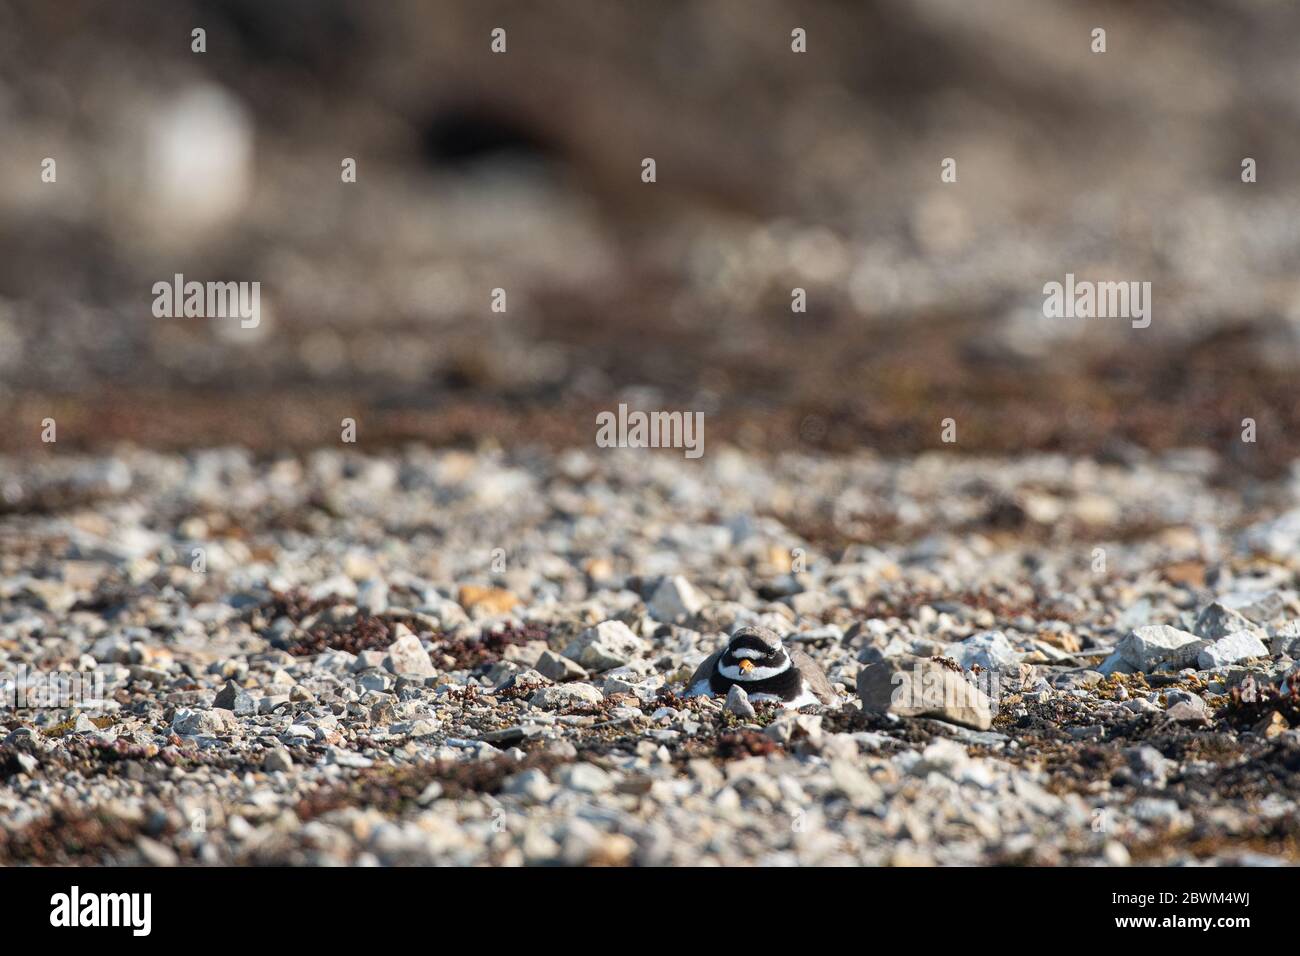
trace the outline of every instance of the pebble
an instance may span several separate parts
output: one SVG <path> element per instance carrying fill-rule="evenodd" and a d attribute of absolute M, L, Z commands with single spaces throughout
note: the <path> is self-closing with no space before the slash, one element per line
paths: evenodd
<path fill-rule="evenodd" d="M 403 624 L 397 623 L 394 630 L 395 637 L 387 650 L 384 666 L 394 674 L 419 677 L 434 677 L 437 672 L 428 653 L 423 647 L 418 637 Z"/>
<path fill-rule="evenodd" d="M 644 653 L 645 645 L 622 621 L 607 620 L 583 632 L 563 650 L 563 656 L 594 672 L 601 672 L 625 665 L 632 659 Z"/>
<path fill-rule="evenodd" d="M 472 614 L 476 612 L 488 615 L 501 615 L 509 612 L 518 605 L 519 599 L 510 591 L 500 588 L 482 587 L 474 585 L 464 585 L 458 590 L 457 601 L 464 610 Z"/>
<path fill-rule="evenodd" d="M 946 645 L 942 656 L 951 658 L 966 669 L 976 666 L 989 670 L 1001 670 L 1017 664 L 1023 655 L 1015 651 L 1002 631 L 992 630 L 975 634 L 960 642 Z"/>
<path fill-rule="evenodd" d="M 590 763 L 581 762 L 568 765 L 557 772 L 557 778 L 562 786 L 579 793 L 592 794 L 607 793 L 613 789 L 613 781 L 606 771 Z"/>
<path fill-rule="evenodd" d="M 705 601 L 684 577 L 674 576 L 662 580 L 647 603 L 647 608 L 655 620 L 672 623 L 679 623 L 695 615 L 704 605 Z"/>
<path fill-rule="evenodd" d="M 529 701 L 532 706 L 547 710 L 580 706 L 591 706 L 600 704 L 604 698 L 600 690 L 589 684 L 578 682 L 574 682 L 542 688 L 534 693 Z"/>
<path fill-rule="evenodd" d="M 290 772 L 294 766 L 292 756 L 285 750 L 278 747 L 269 751 L 263 763 L 263 769 L 268 772 Z"/>
<path fill-rule="evenodd" d="M 1203 721 L 1209 718 L 1208 709 L 1203 698 L 1193 693 L 1185 691 L 1171 691 L 1166 694 L 1166 715 L 1172 720 L 1181 722 L 1188 721 Z"/>
<path fill-rule="evenodd" d="M 700 462 L 613 452 L 560 459 L 541 452 L 326 449 L 264 463 L 235 449 L 179 456 L 122 449 L 123 499 L 0 517 L 19 569 L 37 547 L 44 577 L 73 587 L 81 606 L 29 587 L 30 573 L 0 570 L 0 685 L 14 664 L 56 660 L 106 677 L 102 706 L 11 719 L 0 761 L 0 806 L 11 831 L 63 804 L 117 814 L 159 846 L 126 842 L 89 854 L 57 840 L 39 844 L 75 863 L 482 865 L 571 862 L 666 865 L 880 865 L 891 862 L 1129 864 L 1124 845 L 1144 847 L 1142 862 L 1236 863 L 1244 845 L 1265 847 L 1268 822 L 1300 811 L 1268 742 L 1295 738 L 1288 714 L 1257 705 L 1290 672 L 1300 631 L 1291 570 L 1300 549 L 1274 563 L 1252 561 L 1232 533 L 1279 493 L 1245 496 L 1196 469 L 1141 455 L 1116 463 L 1035 455 L 977 463 L 960 457 L 757 456 L 721 442 Z M 816 713 L 772 712 L 735 693 L 679 699 L 694 666 L 740 625 L 762 622 L 804 650 L 857 699 Z M 1033 521 L 1054 513 L 1051 537 L 980 528 L 992 482 Z M 1205 788 L 1210 737 L 1242 785 L 1270 795 L 1255 809 Z M 1078 555 L 1132 528 L 1100 581 Z M 879 514 L 898 518 L 878 543 L 827 546 L 801 529 L 824 528 L 846 541 L 868 537 Z M 183 559 L 188 540 L 209 540 L 208 573 L 199 580 Z M 1081 536 L 1075 504 L 1086 495 L 1108 502 Z M 509 568 L 484 581 L 490 548 L 509 547 Z M 6 461 L 6 475 L 31 488 L 33 465 Z M 69 450 L 40 467 L 75 470 L 81 456 Z M 185 814 L 202 806 L 208 831 L 195 837 Z M 1202 833 L 1225 834 L 1222 848 L 1191 847 Z M 1097 810 L 1113 815 L 1115 832 L 1094 831 Z M 236 535 L 213 501 L 238 509 Z M 304 799 L 335 808 L 301 819 Z M 1097 748 L 1122 757 L 1099 770 Z M 191 537 L 172 541 L 178 514 Z M 1227 692 L 1254 702 L 1238 714 Z M 1200 607 L 1207 580 L 1218 595 Z"/>
<path fill-rule="evenodd" d="M 747 692 L 737 684 L 733 684 L 729 689 L 724 708 L 727 712 L 746 719 L 750 719 L 756 717 L 756 712 L 749 699 Z"/>
<path fill-rule="evenodd" d="M 258 710 L 257 702 L 245 691 L 232 680 L 227 682 L 216 697 L 212 706 L 232 712 L 236 716 L 245 716 L 256 714 Z"/>
<path fill-rule="evenodd" d="M 178 710 L 172 724 L 172 728 L 175 733 L 185 736 L 219 736 L 231 733 L 238 725 L 235 715 L 227 710 L 213 708 L 205 710 L 182 709 Z"/>
<path fill-rule="evenodd" d="M 546 650 L 539 657 L 535 666 L 539 674 L 556 683 L 574 680 L 586 680 L 588 676 L 588 671 L 576 662 L 562 655 Z"/>

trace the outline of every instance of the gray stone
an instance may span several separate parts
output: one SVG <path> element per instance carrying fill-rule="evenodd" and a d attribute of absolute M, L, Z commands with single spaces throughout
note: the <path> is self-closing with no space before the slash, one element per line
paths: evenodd
<path fill-rule="evenodd" d="M 1198 616 L 1193 628 L 1196 635 L 1207 640 L 1216 641 L 1236 633 L 1243 632 L 1250 633 L 1256 631 L 1256 626 L 1244 616 L 1216 601 L 1205 607 Z"/>
<path fill-rule="evenodd" d="M 353 672 L 360 672 L 368 669 L 385 667 L 386 651 L 375 649 L 362 650 L 348 668 Z"/>
<path fill-rule="evenodd" d="M 148 666 L 140 664 L 136 664 L 129 667 L 129 680 L 134 681 L 142 681 L 157 687 L 165 686 L 169 678 L 168 672 L 162 668 Z"/>
<path fill-rule="evenodd" d="M 536 671 L 548 679 L 557 683 L 575 680 L 585 680 L 588 676 L 588 671 L 575 661 L 547 649 L 540 655 L 535 666 Z"/>
<path fill-rule="evenodd" d="M 371 669 L 357 675 L 356 679 L 357 685 L 364 691 L 370 691 L 378 693 L 387 693 L 392 689 L 394 681 L 388 673 L 377 669 Z"/>
<path fill-rule="evenodd" d="M 529 738 L 543 734 L 545 727 L 535 724 L 517 725 L 484 733 L 478 739 L 496 746 L 517 744 Z"/>
<path fill-rule="evenodd" d="M 257 704 L 250 694 L 233 681 L 229 681 L 217 695 L 214 701 L 214 707 L 230 711 L 237 716 L 244 716 L 257 714 Z"/>
<path fill-rule="evenodd" d="M 950 657 L 964 668 L 970 668 L 977 665 L 985 670 L 1003 670 L 1018 663 L 1022 655 L 1014 650 L 1002 631 L 990 630 L 975 634 L 965 640 L 947 645 L 942 656 Z"/>
<path fill-rule="evenodd" d="M 1148 745 L 1128 748 L 1125 752 L 1129 768 L 1141 785 L 1163 788 L 1169 773 L 1177 766 L 1176 762 L 1166 759 L 1158 750 Z"/>
<path fill-rule="evenodd" d="M 729 689 L 724 708 L 727 712 L 742 718 L 748 719 L 756 717 L 756 712 L 749 699 L 747 692 L 737 684 L 733 684 Z"/>
<path fill-rule="evenodd" d="M 868 775 L 851 761 L 843 759 L 835 759 L 830 762 L 830 774 L 835 790 L 844 796 L 856 809 L 870 809 L 881 805 L 884 800 L 884 792 Z"/>
<path fill-rule="evenodd" d="M 535 803 L 543 803 L 550 799 L 557 790 L 543 771 L 537 768 L 531 768 L 506 778 L 502 786 L 502 792 L 508 795 L 521 797 Z"/>
<path fill-rule="evenodd" d="M 1218 599 L 1218 603 L 1242 615 L 1252 622 L 1258 624 L 1263 624 L 1276 618 L 1286 609 L 1285 597 L 1276 590 L 1249 590 L 1234 592 L 1222 595 Z"/>
<path fill-rule="evenodd" d="M 389 587 L 384 581 L 377 579 L 372 579 L 365 582 L 358 587 L 357 604 L 358 610 L 373 616 L 384 613 L 388 609 Z"/>
<path fill-rule="evenodd" d="M 498 691 L 509 689 L 524 691 L 533 690 L 553 684 L 550 680 L 531 668 L 527 668 L 512 672 L 502 678 L 499 682 L 494 685 L 494 689 Z"/>
<path fill-rule="evenodd" d="M 570 790 L 582 793 L 594 794 L 607 793 L 613 789 L 614 782 L 606 771 L 590 763 L 582 762 L 568 765 L 557 771 L 556 776 L 561 785 Z"/>
<path fill-rule="evenodd" d="M 671 623 L 678 623 L 695 615 L 704 606 L 705 601 L 683 576 L 673 576 L 665 579 L 660 583 L 647 603 L 647 609 L 656 620 Z"/>
<path fill-rule="evenodd" d="M 600 690 L 589 684 L 578 682 L 573 682 L 539 689 L 530 699 L 530 705 L 547 710 L 577 706 L 591 706 L 601 703 L 604 699 Z"/>
<path fill-rule="evenodd" d="M 39 766 L 39 761 L 30 755 L 19 750 L 15 755 L 15 759 L 20 772 L 32 776 Z"/>
<path fill-rule="evenodd" d="M 1269 650 L 1263 643 L 1257 633 L 1252 630 L 1234 632 L 1214 642 L 1200 651 L 1197 658 L 1197 666 L 1203 670 L 1216 669 L 1245 659 L 1269 656 Z"/>
<path fill-rule="evenodd" d="M 857 677 L 857 692 L 866 711 L 877 713 L 891 713 L 906 717 L 931 717 L 986 731 L 992 724 L 993 706 L 986 694 L 964 679 L 962 675 L 937 662 L 922 658 L 901 657 L 865 666 Z"/>
<path fill-rule="evenodd" d="M 1192 634 L 1168 625 L 1149 625 L 1133 629 L 1115 648 L 1124 663 L 1141 672 L 1150 672 L 1162 663 L 1178 667 L 1194 665 L 1199 651 L 1209 643 Z"/>
<path fill-rule="evenodd" d="M 1129 664 L 1117 650 L 1107 657 L 1097 668 L 1097 672 L 1104 677 L 1114 674 L 1129 674 L 1136 673 L 1138 669 Z"/>
<path fill-rule="evenodd" d="M 1286 655 L 1293 658 L 1300 656 L 1300 620 L 1291 620 L 1272 629 L 1269 650 L 1275 656 Z"/>
<path fill-rule="evenodd" d="M 608 620 L 584 631 L 564 649 L 563 655 L 595 673 L 625 665 L 632 659 L 641 655 L 645 649 L 645 643 L 633 634 L 626 624 L 615 620 Z"/>
<path fill-rule="evenodd" d="M 435 676 L 437 672 L 428 653 L 424 649 L 417 636 L 404 625 L 399 623 L 395 627 L 395 639 L 389 646 L 385 665 L 392 673 L 406 676 L 425 677 Z"/>
<path fill-rule="evenodd" d="M 965 746 L 954 740 L 943 738 L 936 738 L 927 745 L 921 754 L 921 759 L 913 767 L 911 772 L 917 776 L 924 776 L 931 772 L 936 772 L 946 777 L 953 778 L 970 763 L 970 757 Z"/>
<path fill-rule="evenodd" d="M 892 638 L 882 645 L 869 644 L 860 651 L 857 660 L 863 663 L 878 663 L 890 658 L 908 655 L 911 646 L 897 638 Z"/>
<path fill-rule="evenodd" d="M 367 769 L 375 765 L 373 760 L 361 754 L 336 748 L 331 748 L 327 756 L 327 763 L 351 769 Z"/>
<path fill-rule="evenodd" d="M 263 762 L 263 769 L 268 772 L 287 772 L 293 769 L 294 764 L 291 756 L 287 750 L 278 747 L 269 751 Z"/>
<path fill-rule="evenodd" d="M 814 750 L 820 749 L 823 737 L 822 725 L 823 719 L 821 715 L 808 715 L 787 710 L 782 712 L 764 728 L 764 734 L 784 746 L 800 741 L 805 741 Z"/>
<path fill-rule="evenodd" d="M 75 719 L 71 732 L 82 734 L 92 734 L 98 732 L 99 728 L 93 723 L 87 715 L 83 714 L 78 714 Z"/>
<path fill-rule="evenodd" d="M 1166 704 L 1166 716 L 1170 719 L 1177 722 L 1192 722 L 1203 721 L 1208 718 L 1208 709 L 1206 703 L 1200 696 L 1190 692 L 1178 690 L 1171 690 L 1165 694 Z"/>
<path fill-rule="evenodd" d="M 173 733 L 184 736 L 219 736 L 230 733 L 238 724 L 233 713 L 223 709 L 195 710 L 183 708 L 177 711 L 172 724 Z"/>

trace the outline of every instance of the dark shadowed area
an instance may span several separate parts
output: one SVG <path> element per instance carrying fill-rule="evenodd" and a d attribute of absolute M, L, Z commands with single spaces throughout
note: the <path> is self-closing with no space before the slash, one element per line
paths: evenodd
<path fill-rule="evenodd" d="M 162 449 L 238 442 L 265 451 L 335 442 L 341 417 L 354 417 L 369 447 L 416 437 L 438 443 L 589 443 L 594 411 L 620 401 L 706 411 L 712 434 L 755 450 L 867 447 L 894 454 L 940 446 L 940 420 L 961 422 L 960 451 L 1062 450 L 1113 457 L 1131 448 L 1212 447 L 1245 472 L 1276 472 L 1300 451 L 1293 371 L 1298 352 L 1300 217 L 1298 8 L 1225 0 L 1131 3 L 904 0 L 893 2 L 451 3 L 233 0 L 225 3 L 0 2 L 0 411 L 6 452 L 39 451 L 40 420 L 56 417 L 64 447 L 95 448 L 124 439 Z M 1069 275 L 1094 281 L 1150 281 L 1153 320 L 1044 318 L 1043 285 Z M 154 317 L 154 282 L 260 281 L 261 321 Z M 1245 416 L 1258 421 L 1258 444 L 1237 441 Z M 1242 158 L 1257 161 L 1258 182 L 1242 183 Z M 807 30 L 807 53 L 791 52 L 793 28 Z M 1091 52 L 1093 27 L 1107 30 L 1107 52 Z M 792 288 L 806 289 L 807 312 L 791 312 Z M 506 29 L 506 53 L 490 52 L 493 28 Z M 943 159 L 956 159 L 957 182 L 940 182 Z M 191 52 L 194 27 L 206 29 L 206 53 Z M 57 182 L 41 181 L 43 158 L 57 161 Z M 356 183 L 341 182 L 343 159 L 356 160 Z M 656 183 L 640 179 L 645 157 L 656 160 Z M 506 312 L 491 311 L 495 288 L 506 291 Z"/>

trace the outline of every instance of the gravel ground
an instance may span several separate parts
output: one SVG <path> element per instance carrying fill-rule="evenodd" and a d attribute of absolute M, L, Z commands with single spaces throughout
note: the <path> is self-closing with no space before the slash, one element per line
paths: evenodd
<path fill-rule="evenodd" d="M 0 863 L 884 864 L 1296 862 L 1300 706 L 1287 678 L 1300 647 L 1300 504 L 1293 481 L 1231 483 L 1232 470 L 1207 452 L 1131 453 L 1108 464 L 1051 456 L 981 459 L 934 453 L 913 458 L 754 456 L 720 444 L 696 462 L 665 452 L 331 451 L 260 461 L 239 450 L 0 460 L 0 690 L 56 669 L 102 678 L 102 699 L 80 708 L 0 710 Z M 790 712 L 679 696 L 694 666 L 743 623 L 765 623 L 818 660 L 843 697 L 840 706 Z M 939 705 L 912 717 L 888 691 L 897 670 L 981 689 L 959 710 Z"/>

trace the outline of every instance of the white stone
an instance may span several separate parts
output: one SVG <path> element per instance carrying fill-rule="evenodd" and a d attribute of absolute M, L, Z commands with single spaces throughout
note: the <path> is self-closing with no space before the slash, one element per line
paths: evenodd
<path fill-rule="evenodd" d="M 548 710 L 565 707 L 600 704 L 603 700 L 602 692 L 592 685 L 580 682 L 572 682 L 540 689 L 530 699 L 530 705 Z"/>
<path fill-rule="evenodd" d="M 1159 664 L 1166 663 L 1178 666 L 1189 666 L 1195 663 L 1198 654 L 1208 643 L 1192 634 L 1169 625 L 1148 625 L 1133 629 L 1117 646 L 1116 650 L 1123 662 L 1136 669 L 1145 672 L 1153 670 Z"/>
<path fill-rule="evenodd" d="M 395 627 L 396 639 L 388 646 L 388 653 L 384 663 L 386 668 L 394 674 L 417 677 L 430 677 L 436 675 L 436 670 L 428 653 L 421 644 L 419 638 L 404 625 L 399 623 Z"/>
<path fill-rule="evenodd" d="M 1019 662 L 1021 656 L 1011 645 L 1003 633 L 997 630 L 979 632 L 960 642 L 948 644 L 945 648 L 943 656 L 950 657 L 964 668 L 969 668 L 975 665 L 987 670 L 1003 670 Z"/>
<path fill-rule="evenodd" d="M 600 672 L 622 666 L 643 653 L 645 645 L 622 621 L 608 620 L 584 631 L 564 649 L 563 655 L 592 671 Z"/>
<path fill-rule="evenodd" d="M 674 623 L 682 621 L 696 614 L 706 602 L 685 578 L 680 576 L 673 576 L 663 580 L 655 590 L 646 607 L 657 621 Z"/>
<path fill-rule="evenodd" d="M 1245 659 L 1257 657 L 1265 657 L 1269 655 L 1268 649 L 1254 631 L 1237 631 L 1211 644 L 1200 651 L 1197 658 L 1197 666 L 1203 670 L 1215 669 Z"/>

